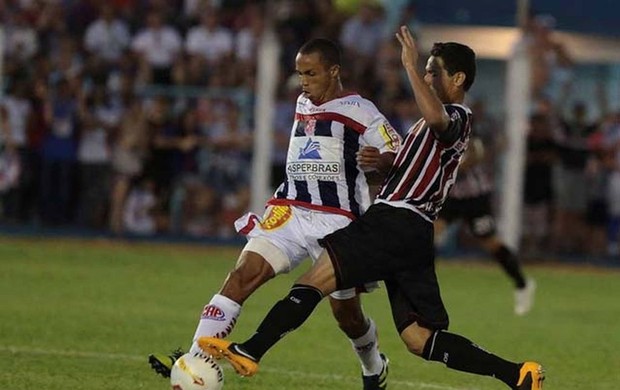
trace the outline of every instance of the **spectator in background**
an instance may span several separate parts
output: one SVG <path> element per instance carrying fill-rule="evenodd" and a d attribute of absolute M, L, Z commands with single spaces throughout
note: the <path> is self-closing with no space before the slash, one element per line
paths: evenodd
<path fill-rule="evenodd" d="M 213 69 L 222 66 L 230 61 L 232 54 L 234 41 L 232 32 L 228 29 L 222 26 L 218 11 L 214 8 L 208 8 L 201 13 L 200 25 L 194 27 L 189 30 L 185 43 L 185 49 L 189 55 L 189 61 L 195 63 L 188 66 L 196 68 L 207 74 L 213 73 Z"/>
<path fill-rule="evenodd" d="M 158 232 L 157 207 L 157 198 L 155 194 L 155 182 L 146 178 L 142 178 L 130 191 L 124 206 L 123 217 L 124 230 L 131 234 L 144 235 L 152 235 Z"/>
<path fill-rule="evenodd" d="M 196 146 L 197 140 L 195 136 L 183 134 L 175 119 L 170 100 L 162 96 L 158 96 L 151 103 L 147 110 L 148 137 L 150 142 L 149 157 L 145 165 L 145 177 L 153 181 L 155 194 L 157 201 L 156 214 L 167 214 L 169 209 L 169 203 L 173 184 L 175 179 L 182 170 L 183 154 L 192 149 Z M 163 227 L 164 223 L 158 223 L 158 226 Z"/>
<path fill-rule="evenodd" d="M 554 36 L 554 30 L 556 21 L 554 17 L 550 15 L 535 15 L 531 27 L 531 39 L 529 42 L 529 49 L 531 61 L 532 79 L 532 95 L 535 99 L 544 96 L 549 96 L 555 103 L 568 92 L 572 76 L 572 71 L 573 61 L 568 52 L 564 44 Z"/>
<path fill-rule="evenodd" d="M 40 5 L 42 6 L 38 14 L 37 14 L 35 23 L 38 34 L 40 47 L 40 52 L 44 55 L 49 55 L 57 48 L 60 37 L 68 34 L 67 27 L 67 21 L 65 9 L 61 3 L 55 2 L 46 2 Z"/>
<path fill-rule="evenodd" d="M 57 83 L 55 96 L 50 97 L 51 111 L 51 119 L 50 130 L 43 142 L 42 149 L 42 161 L 40 201 L 42 205 L 41 210 L 41 216 L 44 223 L 55 225 L 66 224 L 71 221 L 74 190 L 74 179 L 76 163 L 78 104 L 75 94 L 68 80 L 62 79 Z"/>
<path fill-rule="evenodd" d="M 82 226 L 98 229 L 104 228 L 109 207 L 110 169 L 110 135 L 114 132 L 119 120 L 118 113 L 114 112 L 109 105 L 109 97 L 104 87 L 99 86 L 94 90 L 92 95 L 83 97 L 80 102 L 80 133 L 77 152 L 77 158 L 79 166 L 77 221 Z"/>
<path fill-rule="evenodd" d="M 584 102 L 576 102 L 572 107 L 570 117 L 560 118 L 558 140 L 558 161 L 555 167 L 554 176 L 556 188 L 556 196 L 554 222 L 555 249 L 563 253 L 576 253 L 583 252 L 587 247 L 585 227 L 585 216 L 587 204 L 588 190 L 586 183 L 586 164 L 590 154 L 588 143 L 588 139 L 597 127 L 597 123 L 588 121 L 587 108 Z"/>
<path fill-rule="evenodd" d="M 199 164 L 200 144 L 203 142 L 202 127 L 198 120 L 198 112 L 192 107 L 186 107 L 179 115 L 177 119 L 178 132 L 179 136 L 189 140 L 187 148 L 180 150 L 178 158 L 176 173 L 172 184 L 172 192 L 170 202 L 170 231 L 173 233 L 182 233 L 186 216 L 185 211 L 188 206 L 188 202 L 192 202 L 191 195 L 195 193 L 202 192 L 199 188 L 202 184 L 199 172 Z"/>
<path fill-rule="evenodd" d="M 602 255 L 606 253 L 607 249 L 607 225 L 609 219 L 607 193 L 610 172 L 613 168 L 613 155 L 603 147 L 604 135 L 603 129 L 607 127 L 610 118 L 604 118 L 599 127 L 592 133 L 588 139 L 588 145 L 591 152 L 586 164 L 585 175 L 586 180 L 585 185 L 587 189 L 588 196 L 586 218 L 587 225 L 585 231 L 586 237 L 586 245 L 587 253 L 591 255 Z"/>
<path fill-rule="evenodd" d="M 340 40 L 344 50 L 345 57 L 352 66 L 352 76 L 353 80 L 351 84 L 362 90 L 362 94 L 372 87 L 368 82 L 368 74 L 374 72 L 373 65 L 383 37 L 384 31 L 384 24 L 381 7 L 368 1 L 363 1 L 360 5 L 358 10 L 355 15 L 345 21 L 341 31 Z"/>
<path fill-rule="evenodd" d="M 11 14 L 9 19 L 4 28 L 5 33 L 4 44 L 4 50 L 5 58 L 20 64 L 22 64 L 32 59 L 39 50 L 39 43 L 36 31 L 28 21 L 24 12 L 16 12 Z"/>
<path fill-rule="evenodd" d="M 340 35 L 341 29 L 343 24 L 346 20 L 346 15 L 337 8 L 333 0 L 318 0 L 314 2 L 318 20 L 322 23 L 317 24 L 313 32 L 313 36 L 329 38 L 336 41 Z"/>
<path fill-rule="evenodd" d="M 163 84 L 170 84 L 172 80 L 171 73 L 172 67 L 182 50 L 182 38 L 177 30 L 170 26 L 164 24 L 163 17 L 158 11 L 150 11 L 146 17 L 146 27 L 139 32 L 134 38 L 131 44 L 131 48 L 138 57 L 140 65 L 140 82 L 144 83 Z"/>
<path fill-rule="evenodd" d="M 248 4 L 244 9 L 245 23 L 236 34 L 234 55 L 242 67 L 247 68 L 254 68 L 257 58 L 257 49 L 261 38 L 265 28 L 265 20 L 264 9 L 260 6 L 256 4 Z"/>
<path fill-rule="evenodd" d="M 99 59 L 108 65 L 112 65 L 119 62 L 123 53 L 128 47 L 131 41 L 131 37 L 127 23 L 123 20 L 115 16 L 114 10 L 111 4 L 107 3 L 103 3 L 100 7 L 100 11 L 99 18 L 92 22 L 87 28 L 84 37 L 84 47 L 88 52 L 92 56 Z"/>
<path fill-rule="evenodd" d="M 251 161 L 250 157 L 253 139 L 252 130 L 245 124 L 241 120 L 239 107 L 231 101 L 225 101 L 218 110 L 221 114 L 214 123 L 210 124 L 207 129 L 206 143 L 210 149 L 209 157 L 210 161 L 206 180 L 220 193 L 225 197 L 229 194 L 233 194 L 242 188 L 249 186 L 249 180 L 251 168 Z"/>
<path fill-rule="evenodd" d="M 552 166 L 556 156 L 556 145 L 552 133 L 550 119 L 547 114 L 537 113 L 530 118 L 530 126 L 527 137 L 527 150 L 524 185 L 524 209 L 525 215 L 524 219 L 523 252 L 525 256 L 531 256 L 540 255 L 543 250 L 547 249 L 549 234 L 549 225 L 551 218 L 551 207 L 554 197 L 552 182 Z"/>
<path fill-rule="evenodd" d="M 70 35 L 65 34 L 60 36 L 53 50 L 50 54 L 51 64 L 50 81 L 54 83 L 62 79 L 66 80 L 74 93 L 80 93 L 82 88 L 81 79 L 84 63 L 83 59 L 78 49 L 76 38 Z"/>
<path fill-rule="evenodd" d="M 609 218 L 607 226 L 607 237 L 608 243 L 607 254 L 616 258 L 620 257 L 620 113 L 616 113 L 613 117 L 612 121 L 604 128 L 603 146 L 607 154 L 607 161 L 609 168 L 607 195 Z"/>
<path fill-rule="evenodd" d="M 132 182 L 143 173 L 145 161 L 147 157 L 149 145 L 149 138 L 146 113 L 139 98 L 133 97 L 128 103 L 127 109 L 122 118 L 113 145 L 111 155 L 112 175 L 110 197 L 110 230 L 114 233 L 118 234 L 122 233 L 124 228 L 123 217 L 126 200 L 131 188 Z"/>
<path fill-rule="evenodd" d="M 384 34 L 385 38 L 391 38 L 393 33 L 399 26 L 406 25 L 410 30 L 413 36 L 418 39 L 420 36 L 421 24 L 417 17 L 416 2 L 415 0 L 390 0 L 383 2 L 386 9 L 386 21 Z"/>
<path fill-rule="evenodd" d="M 188 180 L 185 184 L 185 192 L 179 230 L 182 234 L 186 234 L 193 237 L 214 237 L 218 235 L 219 220 L 218 220 L 220 205 L 216 191 L 206 184 L 198 180 Z"/>
<path fill-rule="evenodd" d="M 30 167 L 27 131 L 30 123 L 33 119 L 33 111 L 31 103 L 28 99 L 28 85 L 23 81 L 15 80 L 8 92 L 0 101 L 0 151 L 2 162 L 3 183 L 2 187 L 5 192 L 2 197 L 3 217 L 16 222 L 26 222 L 30 216 L 32 183 L 36 180 Z"/>

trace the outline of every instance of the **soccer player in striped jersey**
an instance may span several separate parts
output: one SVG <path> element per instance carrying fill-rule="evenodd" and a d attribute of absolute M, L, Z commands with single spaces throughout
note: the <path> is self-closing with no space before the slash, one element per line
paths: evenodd
<path fill-rule="evenodd" d="M 462 102 L 475 77 L 475 54 L 468 46 L 452 42 L 434 44 L 423 76 L 418 73 L 418 53 L 416 43 L 406 26 L 396 34 L 402 48 L 401 58 L 423 118 L 409 131 L 377 198 L 367 212 L 347 226 L 325 237 L 320 243 L 325 249 L 311 269 L 299 278 L 287 296 L 272 308 L 251 338 L 239 344 L 217 338 L 200 338 L 197 343 L 206 351 L 219 358 L 226 358 L 239 374 L 250 376 L 258 371 L 258 363 L 265 353 L 285 335 L 297 328 L 306 320 L 324 296 L 336 290 L 379 279 L 385 281 L 395 324 L 409 351 L 428 360 L 442 362 L 449 368 L 499 379 L 512 389 L 524 390 L 541 389 L 544 376 L 542 368 L 537 362 L 510 362 L 488 352 L 464 337 L 447 331 L 448 315 L 442 301 L 436 276 L 433 222 L 453 183 L 457 168 L 469 141 L 472 113 Z"/>
<path fill-rule="evenodd" d="M 435 238 L 440 237 L 445 231 L 446 225 L 462 219 L 467 225 L 470 231 L 482 248 L 493 256 L 513 282 L 515 286 L 514 297 L 514 312 L 518 315 L 523 315 L 530 311 L 533 304 L 536 287 L 535 281 L 531 278 L 525 278 L 521 265 L 514 252 L 497 237 L 495 219 L 493 215 L 491 202 L 493 186 L 490 178 L 483 165 L 484 147 L 480 138 L 472 137 L 470 144 L 461 163 L 456 181 L 435 223 Z"/>
<path fill-rule="evenodd" d="M 371 203 L 370 185 L 380 184 L 390 168 L 401 141 L 400 137 L 373 103 L 352 92 L 345 92 L 340 80 L 340 48 L 334 43 L 325 39 L 313 39 L 302 46 L 296 57 L 296 67 L 302 90 L 296 102 L 296 111 L 290 138 L 286 167 L 286 181 L 277 189 L 262 218 L 249 212 L 235 223 L 237 230 L 249 238 L 234 269 L 230 272 L 221 289 L 204 308 L 194 336 L 191 352 L 201 351 L 195 342 L 199 337 L 210 336 L 221 338 L 228 336 L 236 323 L 242 305 L 249 296 L 271 278 L 294 269 L 308 256 L 315 262 L 322 250 L 318 239 L 347 225 L 364 213 Z M 362 366 L 363 390 L 385 389 L 387 385 L 387 358 L 379 353 L 376 326 L 363 312 L 358 291 L 370 291 L 378 286 L 377 281 L 368 282 L 330 293 L 330 304 L 339 326 L 349 338 Z M 151 355 L 149 359 L 152 366 L 160 374 L 168 377 L 173 361 L 183 353 L 178 351 L 172 355 Z"/>

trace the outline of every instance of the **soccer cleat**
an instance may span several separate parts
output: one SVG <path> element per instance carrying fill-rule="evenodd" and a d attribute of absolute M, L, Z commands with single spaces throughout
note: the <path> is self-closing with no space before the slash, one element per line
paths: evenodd
<path fill-rule="evenodd" d="M 531 309 L 534 303 L 535 292 L 537 287 L 536 282 L 532 279 L 528 279 L 526 283 L 525 287 L 516 290 L 514 294 L 515 302 L 515 306 L 514 308 L 515 314 L 521 316 L 527 314 Z"/>
<path fill-rule="evenodd" d="M 200 337 L 198 340 L 198 344 L 201 349 L 217 359 L 226 359 L 240 376 L 254 376 L 258 370 L 258 362 L 252 357 L 239 348 L 237 344 L 224 339 L 209 337 Z"/>
<path fill-rule="evenodd" d="M 171 369 L 174 364 L 184 353 L 181 349 L 177 349 L 169 355 L 161 354 L 153 354 L 149 355 L 149 362 L 153 370 L 158 374 L 166 378 L 170 378 Z"/>
<path fill-rule="evenodd" d="M 526 362 L 522 364 L 520 369 L 519 378 L 517 384 L 514 388 L 514 390 L 541 390 L 543 387 L 543 382 L 545 378 L 544 374 L 544 370 L 542 366 L 538 363 L 534 362 Z"/>
<path fill-rule="evenodd" d="M 381 358 L 383 362 L 383 367 L 380 373 L 375 375 L 366 376 L 362 375 L 363 383 L 363 390 L 387 390 L 387 384 L 388 368 L 389 360 L 384 354 L 380 354 Z"/>

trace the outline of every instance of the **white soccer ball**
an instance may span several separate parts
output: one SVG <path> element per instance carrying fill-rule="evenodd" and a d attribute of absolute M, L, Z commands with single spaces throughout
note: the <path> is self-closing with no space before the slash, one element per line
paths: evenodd
<path fill-rule="evenodd" d="M 172 368 L 170 377 L 172 390 L 218 390 L 222 389 L 224 381 L 223 371 L 217 362 L 212 357 L 205 354 L 198 353 L 194 354 L 190 353 L 186 353 L 177 360 Z"/>

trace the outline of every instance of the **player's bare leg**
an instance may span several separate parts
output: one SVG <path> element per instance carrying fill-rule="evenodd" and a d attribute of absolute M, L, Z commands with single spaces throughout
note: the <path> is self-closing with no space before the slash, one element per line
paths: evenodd
<path fill-rule="evenodd" d="M 378 337 L 377 329 L 373 320 L 365 316 L 362 309 L 360 295 L 358 294 L 349 299 L 335 299 L 331 295 L 329 299 L 333 314 L 341 330 L 347 335 L 351 342 L 353 349 L 357 354 L 362 366 L 362 377 L 364 390 L 378 390 L 387 388 L 388 361 L 386 357 L 379 352 Z"/>
<path fill-rule="evenodd" d="M 199 337 L 208 336 L 223 338 L 231 333 L 237 321 L 242 305 L 249 296 L 261 286 L 275 276 L 273 269 L 260 254 L 243 250 L 235 267 L 228 275 L 219 293 L 213 296 L 211 300 L 203 309 L 190 349 L 190 353 L 202 353 L 201 349 L 196 342 Z M 149 355 L 149 362 L 154 371 L 165 377 L 169 377 L 174 363 L 184 352 L 180 349 L 170 353 Z"/>
<path fill-rule="evenodd" d="M 273 269 L 269 263 L 259 254 L 251 251 L 243 251 L 235 267 L 228 275 L 219 293 L 213 296 L 211 300 L 204 308 L 194 336 L 191 351 L 200 352 L 196 342 L 199 337 L 208 336 L 223 338 L 228 336 L 232 331 L 237 321 L 242 305 L 249 296 L 265 283 L 275 276 Z"/>

